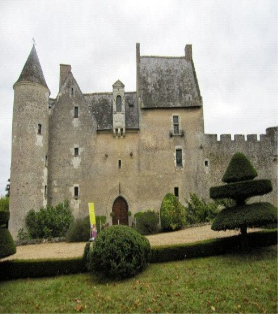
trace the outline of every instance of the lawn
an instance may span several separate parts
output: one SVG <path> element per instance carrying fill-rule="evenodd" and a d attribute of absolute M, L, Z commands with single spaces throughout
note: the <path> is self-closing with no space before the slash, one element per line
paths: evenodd
<path fill-rule="evenodd" d="M 147 270 L 134 278 L 120 282 L 105 281 L 95 277 L 88 273 L 76 275 L 71 275 L 52 278 L 19 280 L 0 283 L 0 313 L 72 313 L 76 312 L 105 313 L 159 313 L 163 312 L 178 313 L 277 313 L 277 245 L 253 250 L 247 254 L 237 254 L 187 260 L 161 264 L 151 264 Z"/>

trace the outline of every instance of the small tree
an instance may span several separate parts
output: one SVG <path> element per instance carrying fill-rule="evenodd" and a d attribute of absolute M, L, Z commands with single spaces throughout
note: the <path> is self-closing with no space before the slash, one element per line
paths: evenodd
<path fill-rule="evenodd" d="M 161 222 L 161 226 L 164 231 L 172 231 L 181 229 L 185 224 L 185 212 L 184 208 L 180 202 L 178 201 L 177 197 L 170 193 L 168 193 L 164 198 L 161 205 L 160 212 Z"/>
<path fill-rule="evenodd" d="M 257 175 L 257 173 L 250 161 L 241 153 L 234 154 L 222 179 L 223 182 L 228 183 L 225 185 L 210 188 L 210 197 L 214 199 L 228 198 L 232 199 L 236 202 L 236 206 L 225 208 L 219 213 L 213 223 L 211 228 L 216 231 L 230 229 L 235 229 L 239 228 L 242 235 L 247 234 L 247 227 L 261 227 L 271 223 L 277 223 L 277 209 L 271 204 L 267 202 L 259 202 L 250 204 L 246 204 L 247 199 L 254 196 L 264 195 L 272 191 L 272 185 L 270 180 L 260 179 L 262 180 L 253 180 Z"/>

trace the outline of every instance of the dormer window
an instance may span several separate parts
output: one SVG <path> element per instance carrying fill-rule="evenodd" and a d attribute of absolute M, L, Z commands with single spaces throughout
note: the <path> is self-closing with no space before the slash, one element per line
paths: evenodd
<path fill-rule="evenodd" d="M 121 112 L 122 110 L 122 99 L 120 95 L 119 94 L 116 98 L 116 110 L 117 112 Z"/>

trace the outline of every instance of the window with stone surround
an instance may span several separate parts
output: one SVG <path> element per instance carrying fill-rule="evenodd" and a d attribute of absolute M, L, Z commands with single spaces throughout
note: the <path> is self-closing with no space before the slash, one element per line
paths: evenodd
<path fill-rule="evenodd" d="M 76 147 L 74 149 L 74 155 L 75 157 L 79 156 L 79 149 L 80 148 Z"/>
<path fill-rule="evenodd" d="M 122 112 L 122 99 L 120 95 L 119 94 L 116 98 L 116 111 L 118 112 Z"/>
<path fill-rule="evenodd" d="M 178 115 L 174 115 L 173 118 L 173 129 L 174 135 L 178 135 L 180 133 L 179 126 L 179 117 Z"/>
<path fill-rule="evenodd" d="M 175 157 L 177 158 L 175 158 L 176 162 L 176 167 L 182 167 L 183 165 L 183 163 L 182 156 L 183 158 L 182 154 L 182 150 L 181 148 L 177 148 L 176 151 Z"/>

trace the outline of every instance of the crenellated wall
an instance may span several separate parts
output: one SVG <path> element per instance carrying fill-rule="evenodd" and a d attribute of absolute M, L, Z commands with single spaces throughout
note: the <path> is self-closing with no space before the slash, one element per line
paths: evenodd
<path fill-rule="evenodd" d="M 205 134 L 202 147 L 204 162 L 205 176 L 206 186 L 222 185 L 221 179 L 233 154 L 237 152 L 243 152 L 250 160 L 258 172 L 258 178 L 266 178 L 271 179 L 273 186 L 273 192 L 262 197 L 262 199 L 270 201 L 277 206 L 277 172 L 278 168 L 277 155 L 277 141 L 278 127 L 273 127 L 267 129 L 265 134 L 258 136 L 255 134 L 247 135 L 246 137 L 243 135 L 235 135 L 233 140 L 231 134 L 226 134 L 220 135 L 220 139 L 219 141 L 216 134 Z M 203 194 L 208 198 L 208 191 L 203 191 Z"/>

